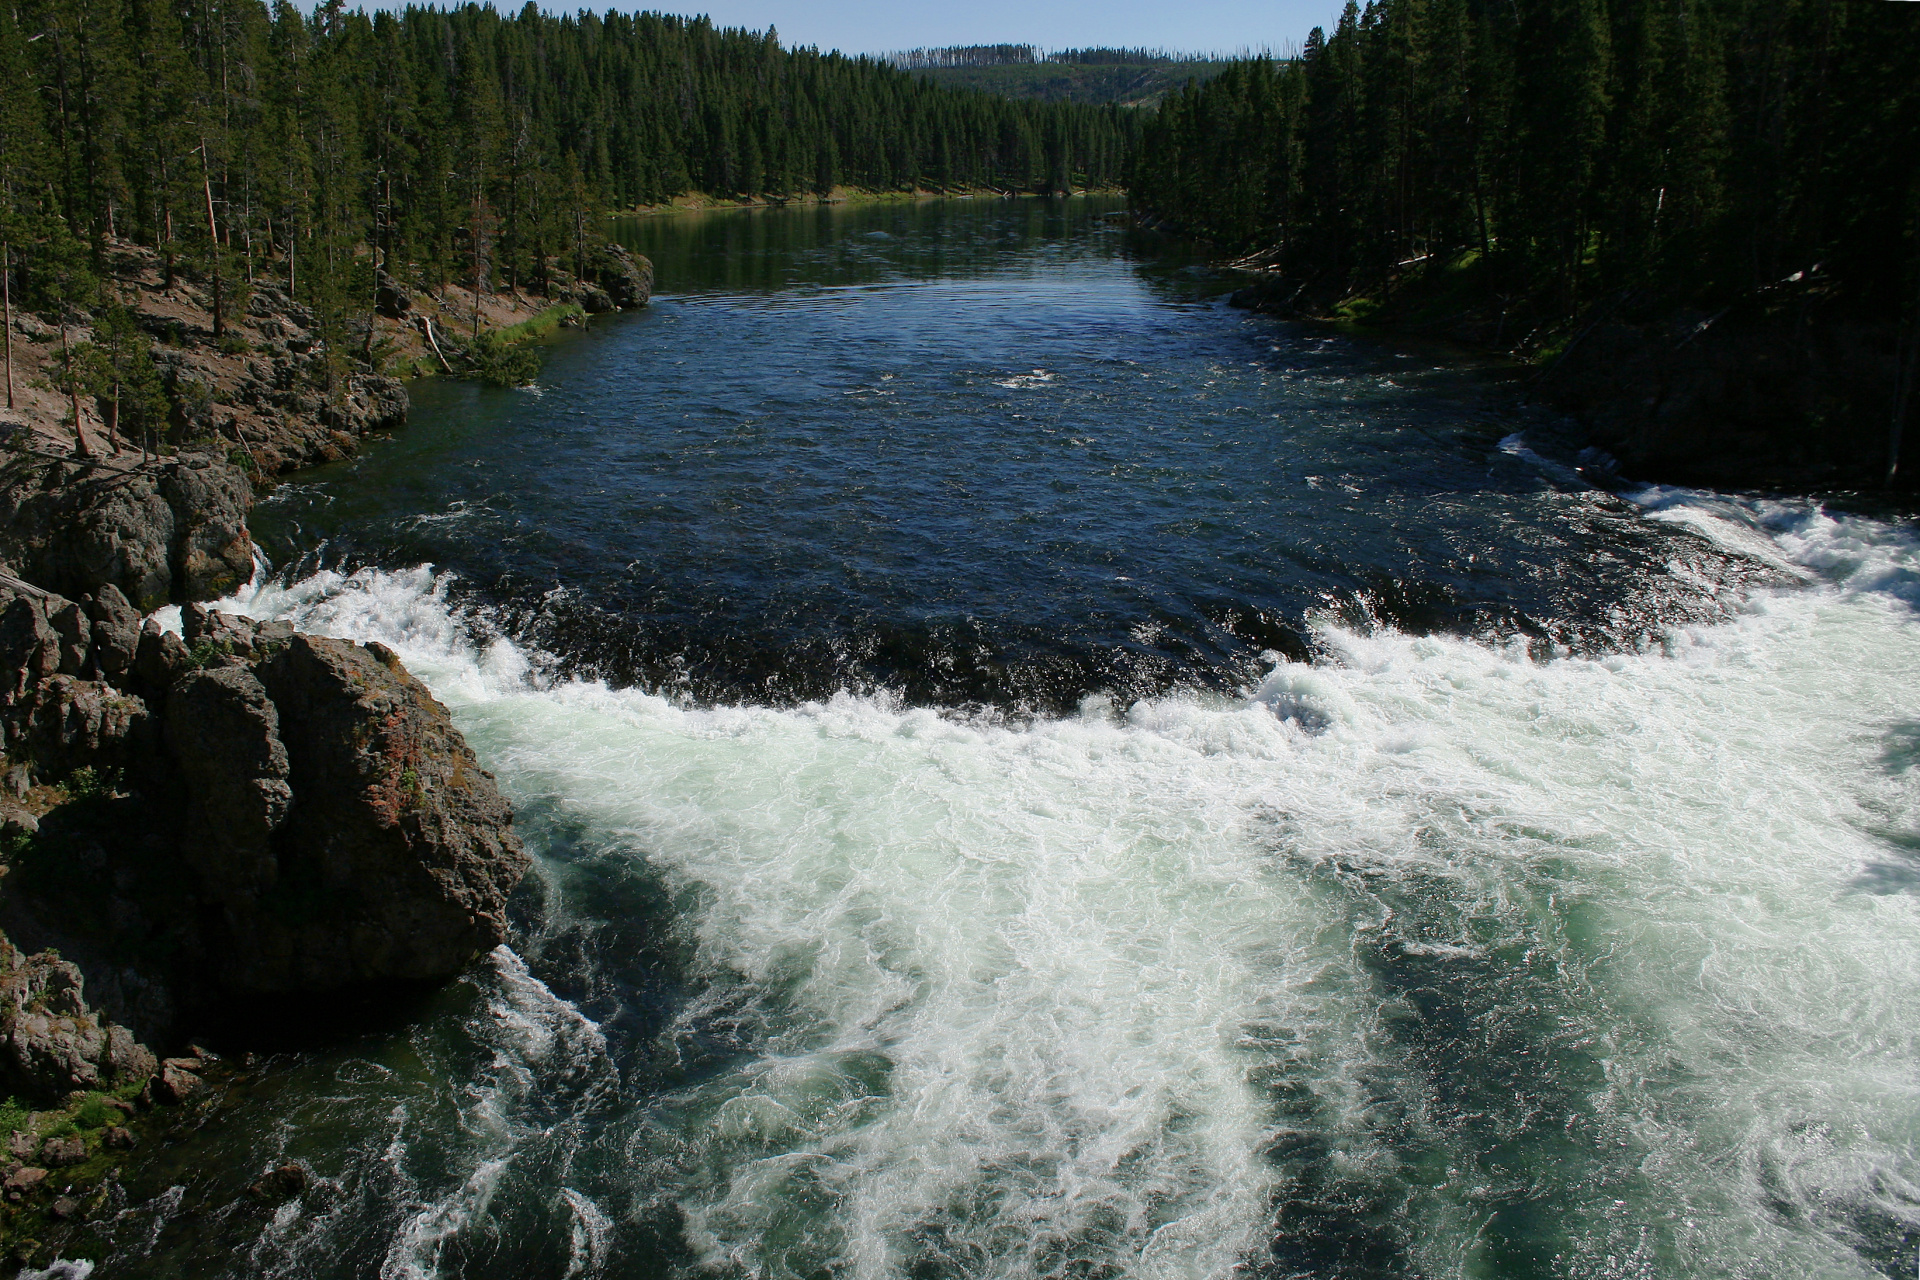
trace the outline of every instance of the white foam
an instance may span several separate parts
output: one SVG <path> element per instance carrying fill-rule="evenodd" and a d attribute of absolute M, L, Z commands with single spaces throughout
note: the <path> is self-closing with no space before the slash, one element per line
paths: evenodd
<path fill-rule="evenodd" d="M 1602 1274 L 1627 1224 L 1656 1241 L 1647 1274 L 1871 1275 L 1847 1241 L 1856 1209 L 1919 1226 L 1920 898 L 1868 888 L 1920 884 L 1885 833 L 1914 830 L 1920 795 L 1902 752 L 1920 731 L 1920 633 L 1910 611 L 1920 552 L 1904 528 L 1799 506 L 1660 496 L 1647 505 L 1806 569 L 1816 586 L 1759 594 L 1734 622 L 1672 632 L 1660 652 L 1535 663 L 1518 647 L 1323 629 L 1324 663 L 1277 667 L 1248 700 L 1171 697 L 1014 728 L 848 695 L 793 708 L 700 707 L 580 680 L 542 689 L 511 642 L 475 646 L 429 569 L 271 584 L 228 606 L 391 645 L 442 697 L 514 795 L 540 799 L 697 903 L 686 923 L 706 993 L 681 1014 L 680 1034 L 723 1014 L 750 1034 L 754 1055 L 670 1101 L 684 1121 L 644 1176 L 667 1178 L 704 1264 L 774 1274 L 833 1263 L 863 1277 L 891 1276 L 931 1250 L 985 1276 L 1040 1276 L 1076 1257 L 1141 1276 L 1222 1276 L 1263 1245 L 1282 1174 L 1258 1153 L 1278 1129 L 1306 1124 L 1328 1141 L 1341 1176 L 1392 1179 L 1403 1154 L 1371 1119 L 1381 1077 L 1418 1099 L 1427 1086 L 1395 1036 L 1367 948 L 1411 924 L 1393 904 L 1417 889 L 1444 901 L 1451 934 L 1403 936 L 1400 950 L 1429 964 L 1476 964 L 1527 938 L 1553 966 L 1572 1022 L 1587 1018 L 1604 1077 L 1575 1107 L 1604 1133 L 1588 1155 L 1618 1181 L 1560 1185 L 1550 1206 L 1582 1273 Z M 443 1242 L 485 1214 L 500 1160 L 511 1160 L 518 1060 L 606 1050 L 512 959 L 498 958 L 500 1141 L 460 1188 L 407 1221 L 388 1260 L 390 1275 L 428 1274 Z M 1489 1175 L 1465 1168 L 1408 1190 L 1406 1236 L 1418 1270 L 1470 1270 Z M 1311 1118 L 1277 1111 L 1256 1082 L 1279 1073 L 1313 1099 Z M 598 1268 L 595 1220 L 571 1196 L 577 1267 Z"/>

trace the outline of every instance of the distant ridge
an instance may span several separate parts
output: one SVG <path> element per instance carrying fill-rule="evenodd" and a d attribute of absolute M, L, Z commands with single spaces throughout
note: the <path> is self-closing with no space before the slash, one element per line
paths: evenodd
<path fill-rule="evenodd" d="M 1191 80 L 1208 80 L 1233 61 L 1268 55 L 1269 51 L 1240 50 L 1231 54 L 1177 52 L 1164 49 L 1099 47 L 1044 51 L 1033 45 L 1011 43 L 912 49 L 883 55 L 881 60 L 899 69 L 915 72 L 944 87 L 973 89 L 1010 99 L 1140 106 L 1153 105 L 1169 91 Z"/>

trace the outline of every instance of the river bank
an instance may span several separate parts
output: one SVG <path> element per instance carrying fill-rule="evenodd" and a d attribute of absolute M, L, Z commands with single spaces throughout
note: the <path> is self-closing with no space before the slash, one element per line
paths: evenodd
<path fill-rule="evenodd" d="M 1072 191 L 1037 191 L 982 187 L 916 187 L 910 190 L 880 191 L 841 186 L 824 196 L 816 192 L 800 192 L 782 197 L 737 198 L 716 196 L 700 191 L 689 192 L 664 204 L 642 205 L 616 212 L 615 217 L 672 215 L 679 213 L 764 208 L 803 208 L 819 206 L 855 206 L 949 199 L 992 198 L 1008 199 L 1028 197 L 1053 198 L 1081 195 L 1118 195 L 1123 191 L 1118 187 L 1079 188 Z"/>
<path fill-rule="evenodd" d="M 1257 280 L 1231 295 L 1236 308 L 1327 324 L 1357 334 L 1418 336 L 1512 362 L 1533 399 L 1576 417 L 1607 466 L 1639 482 L 1805 494 L 1847 490 L 1913 490 L 1913 444 L 1898 429 L 1902 331 L 1896 323 L 1858 319 L 1822 276 L 1803 275 L 1713 309 L 1684 308 L 1626 295 L 1599 300 L 1570 319 L 1544 314 L 1525 300 L 1503 297 L 1483 279 L 1472 254 L 1454 263 L 1424 265 L 1366 288 L 1337 288 L 1255 270 Z"/>
<path fill-rule="evenodd" d="M 293 471 L 346 457 L 407 420 L 406 374 L 494 375 L 516 346 L 598 313 L 646 305 L 652 268 L 613 244 L 583 255 L 584 277 L 556 273 L 545 292 L 410 291 L 381 276 L 372 311 L 331 326 L 265 277 L 235 289 L 196 279 L 132 244 L 109 244 L 99 309 L 47 317 L 13 311 L 7 331 L 11 397 L 0 454 L 0 1005 L 0 1254 L 24 1265 L 84 1249 L 75 1234 L 124 1207 L 120 1176 L 227 1106 L 258 1049 L 317 1034 L 348 1035 L 459 972 L 505 938 L 504 899 L 526 868 L 507 805 L 441 706 L 389 650 L 233 620 L 198 603 L 229 595 L 256 572 L 248 516 L 258 494 Z M 305 1187 L 298 1165 L 262 1171 L 253 1198 L 269 1210 Z M 124 381 L 74 374 L 106 368 Z"/>

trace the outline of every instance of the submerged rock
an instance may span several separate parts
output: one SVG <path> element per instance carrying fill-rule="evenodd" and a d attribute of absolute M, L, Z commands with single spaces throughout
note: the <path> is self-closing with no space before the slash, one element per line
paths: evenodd
<path fill-rule="evenodd" d="M 247 1194 L 257 1200 L 270 1205 L 276 1205 L 297 1197 L 306 1191 L 309 1179 L 306 1171 L 299 1165 L 289 1162 L 280 1165 L 263 1174 L 247 1186 Z"/>

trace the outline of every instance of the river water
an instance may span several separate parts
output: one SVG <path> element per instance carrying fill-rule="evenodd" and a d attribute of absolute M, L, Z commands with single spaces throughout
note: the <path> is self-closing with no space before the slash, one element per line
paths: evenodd
<path fill-rule="evenodd" d="M 1920 1229 L 1920 541 L 1907 521 L 1810 503 L 1589 483 L 1560 423 L 1520 406 L 1500 370 L 1232 311 L 1198 262 L 1088 200 L 936 203 L 651 219 L 622 230 L 660 269 L 656 305 L 556 340 L 535 391 L 423 384 L 404 433 L 279 491 L 256 524 L 277 573 L 226 606 L 393 646 L 446 703 L 513 801 L 535 862 L 505 946 L 397 1029 L 263 1063 L 240 1088 L 248 1105 L 150 1161 L 105 1235 L 106 1275 L 613 1277 L 1853 1277 L 1914 1275 Z M 292 1158 L 316 1179 L 305 1198 L 268 1212 L 240 1192 L 264 1167 Z"/>

